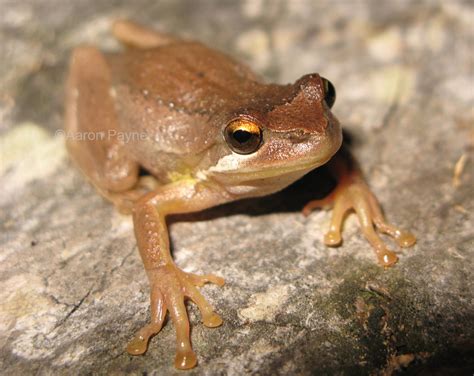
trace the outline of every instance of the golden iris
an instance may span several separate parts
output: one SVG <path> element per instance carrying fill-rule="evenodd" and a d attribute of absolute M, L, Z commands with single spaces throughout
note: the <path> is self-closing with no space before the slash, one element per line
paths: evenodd
<path fill-rule="evenodd" d="M 224 135 L 227 143 L 233 151 L 239 154 L 249 154 L 255 152 L 261 144 L 262 140 L 262 130 L 256 123 L 248 119 L 237 119 L 230 122 L 225 128 Z"/>

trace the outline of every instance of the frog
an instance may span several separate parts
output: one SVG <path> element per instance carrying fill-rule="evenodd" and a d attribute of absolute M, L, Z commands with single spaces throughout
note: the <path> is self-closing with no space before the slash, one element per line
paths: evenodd
<path fill-rule="evenodd" d="M 130 355 L 145 354 L 151 337 L 159 333 L 168 314 L 176 330 L 176 349 L 174 365 L 177 369 L 190 369 L 197 365 L 197 356 L 191 345 L 190 324 L 185 301 L 190 300 L 196 304 L 206 327 L 215 328 L 224 322 L 199 289 L 208 282 L 223 287 L 224 279 L 213 274 L 200 275 L 183 271 L 175 263 L 170 252 L 170 241 L 166 218 L 171 215 L 195 212 L 241 199 L 270 195 L 283 189 L 318 167 L 325 165 L 338 183 L 327 197 L 310 201 L 303 209 L 305 216 L 317 208 L 333 208 L 329 229 L 323 238 L 327 246 L 339 246 L 342 241 L 342 225 L 348 212 L 355 211 L 363 234 L 372 247 L 379 263 L 386 268 L 394 265 L 398 258 L 381 237 L 380 233 L 390 236 L 402 247 L 410 247 L 417 241 L 413 234 L 387 222 L 379 203 L 367 184 L 359 166 L 344 145 L 341 125 L 331 110 L 337 97 L 334 85 L 318 73 L 307 74 L 290 84 L 268 83 L 248 67 L 225 54 L 196 41 L 181 38 L 145 27 L 129 20 L 116 20 L 110 30 L 124 48 L 114 52 L 103 52 L 93 45 L 80 45 L 72 51 L 65 93 L 65 129 L 68 135 L 85 133 L 96 137 L 67 137 L 66 146 L 71 159 L 96 190 L 122 213 L 131 215 L 138 248 L 150 286 L 150 321 L 139 330 L 126 347 Z"/>

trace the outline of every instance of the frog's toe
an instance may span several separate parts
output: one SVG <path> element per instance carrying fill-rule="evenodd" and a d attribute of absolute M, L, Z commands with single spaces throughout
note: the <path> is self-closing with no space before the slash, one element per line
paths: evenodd
<path fill-rule="evenodd" d="M 190 280 L 193 285 L 201 287 L 202 286 L 207 283 L 212 283 L 221 287 L 225 285 L 225 280 L 221 277 L 212 274 L 200 275 L 195 274 L 191 273 L 186 273 L 187 278 Z"/>
<path fill-rule="evenodd" d="M 164 298 L 160 291 L 155 289 L 151 293 L 151 323 L 143 327 L 127 345 L 127 352 L 131 355 L 139 355 L 144 354 L 147 350 L 149 341 L 152 336 L 160 332 L 163 325 L 167 310 L 167 308 L 164 302 Z"/>
<path fill-rule="evenodd" d="M 355 210 L 359 218 L 359 220 L 363 234 L 372 246 L 377 256 L 379 264 L 385 267 L 389 267 L 394 265 L 398 260 L 398 258 L 395 253 L 388 249 L 385 243 L 379 236 L 376 232 L 374 228 L 374 220 L 373 213 L 368 206 L 367 203 L 362 201 L 359 204 L 355 206 Z"/>
<path fill-rule="evenodd" d="M 399 233 L 395 238 L 397 242 L 401 247 L 405 248 L 413 246 L 416 242 L 416 238 L 412 233 L 405 231 L 399 231 Z"/>
<path fill-rule="evenodd" d="M 201 313 L 202 317 L 202 321 L 205 326 L 213 328 L 222 325 L 222 319 L 219 315 L 214 312 L 213 308 L 207 301 L 203 296 L 199 290 L 192 284 L 187 281 L 184 285 L 184 291 L 185 295 L 191 299 L 198 307 Z"/>
<path fill-rule="evenodd" d="M 149 341 L 152 336 L 158 333 L 161 329 L 163 320 L 160 321 L 162 322 L 149 324 L 142 328 L 128 344 L 127 347 L 127 352 L 131 355 L 141 355 L 147 351 Z"/>
<path fill-rule="evenodd" d="M 149 338 L 146 338 L 138 334 L 128 343 L 127 348 L 127 352 L 131 355 L 141 355 L 146 352 L 148 345 Z"/>
<path fill-rule="evenodd" d="M 398 259 L 397 255 L 393 252 L 387 249 L 388 248 L 384 248 L 380 250 L 376 250 L 376 252 L 379 264 L 383 266 L 384 267 L 390 267 L 397 263 Z"/>
<path fill-rule="evenodd" d="M 416 242 L 416 237 L 412 233 L 403 230 L 395 226 L 388 223 L 383 216 L 382 211 L 374 195 L 370 193 L 368 197 L 369 204 L 372 220 L 378 230 L 394 238 L 398 245 L 404 248 L 413 246 Z"/>
<path fill-rule="evenodd" d="M 204 318 L 204 315 L 202 320 L 204 325 L 210 328 L 212 328 L 219 327 L 223 322 L 222 318 L 217 314 L 213 312 L 209 315 L 205 317 Z"/>
<path fill-rule="evenodd" d="M 330 231 L 326 233 L 324 237 L 324 243 L 329 246 L 338 246 L 342 241 L 341 233 L 337 231 Z"/>
<path fill-rule="evenodd" d="M 193 350 L 184 350 L 182 351 L 178 350 L 175 359 L 174 364 L 177 369 L 190 369 L 196 366 L 197 362 L 197 357 Z"/>
<path fill-rule="evenodd" d="M 416 242 L 416 237 L 411 233 L 407 231 L 402 230 L 395 226 L 391 225 L 386 222 L 381 214 L 375 213 L 374 218 L 374 223 L 379 231 L 388 235 L 392 237 L 397 243 L 401 247 L 405 248 L 413 246 Z"/>
<path fill-rule="evenodd" d="M 312 200 L 305 205 L 302 210 L 302 214 L 307 217 L 313 210 L 318 209 L 325 209 L 330 207 L 334 204 L 335 196 L 334 192 L 331 192 L 329 195 L 321 199 Z"/>

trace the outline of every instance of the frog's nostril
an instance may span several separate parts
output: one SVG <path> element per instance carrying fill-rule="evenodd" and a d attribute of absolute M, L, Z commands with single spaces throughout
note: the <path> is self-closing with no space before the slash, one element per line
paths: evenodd
<path fill-rule="evenodd" d="M 306 132 L 297 131 L 295 132 L 289 132 L 286 136 L 289 140 L 291 142 L 295 144 L 300 143 L 306 142 L 311 136 L 311 134 Z"/>
<path fill-rule="evenodd" d="M 321 120 L 321 126 L 323 130 L 326 130 L 331 127 L 332 124 L 331 123 L 329 120 L 330 119 L 325 118 L 322 122 Z"/>

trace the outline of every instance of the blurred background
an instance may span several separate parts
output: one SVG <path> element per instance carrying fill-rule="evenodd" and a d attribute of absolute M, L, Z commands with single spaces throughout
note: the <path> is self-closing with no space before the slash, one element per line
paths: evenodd
<path fill-rule="evenodd" d="M 247 64 L 269 81 L 291 83 L 306 73 L 317 72 L 331 80 L 338 91 L 334 112 L 351 136 L 354 152 L 390 219 L 418 235 L 418 245 L 402 254 L 396 267 L 385 272 L 376 262 L 353 217 L 348 218 L 343 248 L 327 249 L 321 242 L 331 214 L 319 211 L 304 219 L 285 194 L 215 209 L 171 225 L 176 262 L 187 271 L 213 272 L 227 278 L 225 289 L 206 287 L 203 291 L 226 321 L 220 330 L 203 329 L 195 307 L 190 307 L 194 346 L 201 364 L 190 374 L 422 374 L 471 374 L 473 369 L 473 212 L 474 80 L 473 74 L 474 10 L 472 1 L 337 0 L 157 1 L 80 0 L 68 2 L 57 0 L 0 1 L 0 226 L 0 368 L 4 374 L 98 373 L 173 374 L 174 330 L 169 324 L 152 341 L 146 357 L 131 358 L 122 351 L 133 334 L 148 318 L 148 289 L 134 241 L 130 219 L 120 215 L 96 194 L 68 161 L 62 139 L 53 134 L 62 127 L 64 85 L 69 55 L 75 46 L 86 43 L 110 52 L 120 48 L 108 32 L 113 19 L 128 18 L 160 30 L 201 41 Z M 315 187 L 312 182 L 302 186 L 306 193 Z"/>

